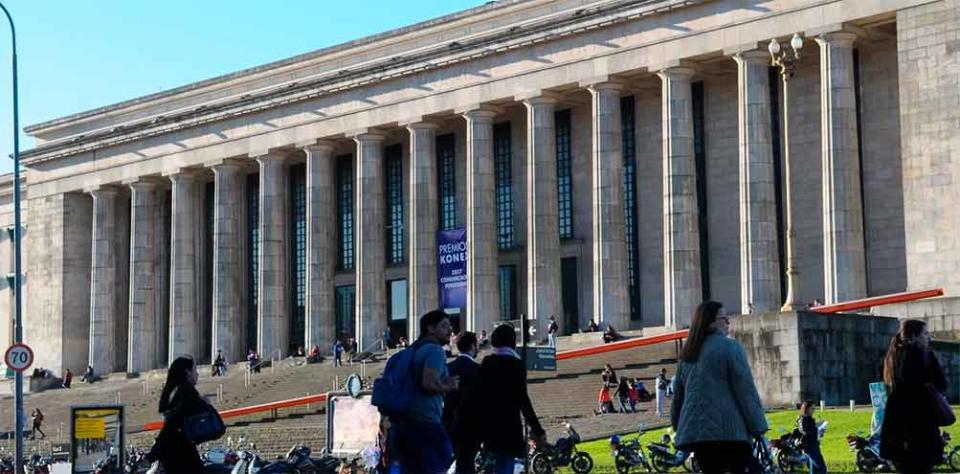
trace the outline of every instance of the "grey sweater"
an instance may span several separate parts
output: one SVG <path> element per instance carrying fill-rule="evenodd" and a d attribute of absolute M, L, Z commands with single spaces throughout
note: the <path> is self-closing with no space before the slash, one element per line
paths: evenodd
<path fill-rule="evenodd" d="M 671 423 L 677 434 L 675 440 L 677 447 L 681 449 L 694 443 L 713 441 L 751 441 L 752 437 L 763 433 L 768 429 L 761 403 L 743 348 L 735 340 L 716 334 L 709 334 L 705 340 L 697 362 L 680 361 L 674 383 L 674 397 L 671 409 Z"/>

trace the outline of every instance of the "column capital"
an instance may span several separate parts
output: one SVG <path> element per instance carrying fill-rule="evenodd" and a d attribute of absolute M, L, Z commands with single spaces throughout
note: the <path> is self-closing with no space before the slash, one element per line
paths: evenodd
<path fill-rule="evenodd" d="M 264 165 L 270 163 L 283 163 L 288 158 L 288 154 L 284 152 L 278 151 L 272 151 L 254 157 L 260 165 Z"/>
<path fill-rule="evenodd" d="M 588 90 L 592 93 L 596 91 L 604 90 L 621 91 L 626 88 L 626 84 L 620 80 L 608 77 L 607 75 L 580 81 L 579 86 Z"/>
<path fill-rule="evenodd" d="M 319 140 L 314 143 L 306 145 L 301 147 L 306 153 L 311 154 L 322 154 L 326 153 L 331 154 L 335 151 L 336 147 L 335 143 L 331 141 L 323 140 Z"/>
<path fill-rule="evenodd" d="M 516 95 L 515 100 L 521 101 L 526 105 L 557 104 L 561 98 L 558 94 L 550 91 L 536 90 Z"/>
<path fill-rule="evenodd" d="M 815 41 L 823 48 L 830 46 L 845 47 L 852 47 L 857 37 L 856 33 L 842 31 L 823 33 L 816 36 Z"/>
<path fill-rule="evenodd" d="M 168 178 L 172 181 L 179 180 L 192 179 L 196 179 L 199 175 L 199 170 L 194 168 L 176 168 L 172 169 L 166 170 L 162 173 L 162 176 Z"/>
<path fill-rule="evenodd" d="M 672 80 L 684 80 L 689 81 L 696 72 L 694 68 L 687 66 L 674 66 L 662 69 L 657 72 L 657 75 L 663 80 L 671 79 Z"/>
<path fill-rule="evenodd" d="M 756 49 L 754 50 L 738 52 L 732 55 L 732 58 L 739 64 L 747 64 L 764 65 L 769 66 L 771 61 L 770 52 L 762 50 Z"/>
<path fill-rule="evenodd" d="M 117 186 L 109 184 L 105 185 L 98 185 L 90 187 L 84 189 L 84 193 L 85 192 L 94 196 L 114 196 L 119 192 L 119 188 Z"/>
<path fill-rule="evenodd" d="M 482 122 L 484 121 L 491 122 L 502 110 L 487 106 L 464 111 L 459 113 L 467 120 L 470 121 L 475 121 Z"/>
<path fill-rule="evenodd" d="M 161 184 L 157 179 L 151 178 L 145 178 L 138 180 L 124 183 L 133 191 L 143 191 L 147 192 L 156 190 Z"/>
<path fill-rule="evenodd" d="M 418 120 L 418 121 L 408 123 L 404 124 L 406 129 L 412 133 L 416 131 L 425 130 L 435 130 L 439 128 L 439 125 L 435 123 L 427 121 Z"/>
<path fill-rule="evenodd" d="M 244 161 L 239 159 L 222 159 L 211 162 L 205 163 L 206 167 L 210 168 L 215 172 L 226 170 L 242 169 L 244 166 Z"/>
<path fill-rule="evenodd" d="M 383 141 L 386 139 L 386 135 L 381 133 L 374 132 L 363 130 L 365 131 L 360 131 L 352 135 L 354 141 L 359 144 L 365 142 L 376 142 L 378 143 Z"/>

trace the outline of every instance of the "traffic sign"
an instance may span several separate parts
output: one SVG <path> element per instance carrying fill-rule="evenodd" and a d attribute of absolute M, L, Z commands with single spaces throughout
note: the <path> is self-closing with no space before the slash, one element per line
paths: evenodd
<path fill-rule="evenodd" d="M 4 360 L 7 366 L 11 369 L 18 372 L 22 372 L 29 368 L 33 364 L 34 354 L 31 348 L 25 344 L 18 343 L 11 346 L 7 350 L 4 357 Z"/>

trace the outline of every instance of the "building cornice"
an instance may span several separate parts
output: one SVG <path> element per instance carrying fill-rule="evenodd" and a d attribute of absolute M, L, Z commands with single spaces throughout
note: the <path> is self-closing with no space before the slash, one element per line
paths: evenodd
<path fill-rule="evenodd" d="M 617 0 L 593 3 L 589 7 L 562 11 L 463 37 L 455 41 L 432 45 L 400 56 L 384 57 L 343 69 L 332 69 L 310 77 L 195 104 L 190 106 L 47 142 L 22 154 L 25 164 L 31 165 L 170 133 L 240 116 L 247 115 L 285 105 L 327 96 L 385 81 L 423 73 L 432 70 L 617 24 L 641 17 L 663 14 L 676 9 L 714 0 Z M 325 53 L 343 52 L 376 41 L 384 41 L 410 31 L 414 26 L 379 35 L 214 79 L 111 106 L 29 127 L 27 131 L 39 134 L 42 128 L 63 127 L 97 116 L 122 113 L 122 109 L 140 106 L 146 101 L 153 101 L 155 106 L 180 94 L 205 88 L 216 88 L 219 84 L 305 61 L 313 61 Z M 489 5 L 434 20 L 438 24 L 492 11 Z M 513 0 L 509 5 L 535 4 L 530 0 Z"/>

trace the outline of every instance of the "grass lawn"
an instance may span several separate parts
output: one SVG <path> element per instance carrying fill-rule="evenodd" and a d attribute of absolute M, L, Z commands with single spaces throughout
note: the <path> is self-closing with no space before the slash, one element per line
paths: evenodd
<path fill-rule="evenodd" d="M 821 441 L 821 447 L 831 473 L 840 472 L 856 472 L 855 456 L 846 443 L 846 435 L 859 432 L 869 433 L 872 409 L 858 409 L 851 413 L 848 409 L 828 409 L 822 413 L 818 410 L 815 417 L 819 423 L 824 420 L 829 422 L 825 436 Z M 613 460 L 609 450 L 607 438 L 579 444 L 578 449 L 589 452 L 595 463 L 594 472 L 614 472 Z M 766 415 L 771 430 L 768 434 L 768 438 L 778 437 L 786 431 L 790 431 L 794 428 L 797 415 L 797 410 L 771 412 Z M 647 442 L 658 440 L 666 432 L 666 428 L 646 432 L 640 441 L 646 451 Z M 960 442 L 960 422 L 945 429 L 952 435 L 951 448 Z M 960 419 L 960 407 L 955 407 L 954 411 Z M 948 467 L 939 472 L 952 472 Z M 605 416 L 618 416 L 613 414 Z M 682 472 L 681 468 L 676 472 Z"/>

